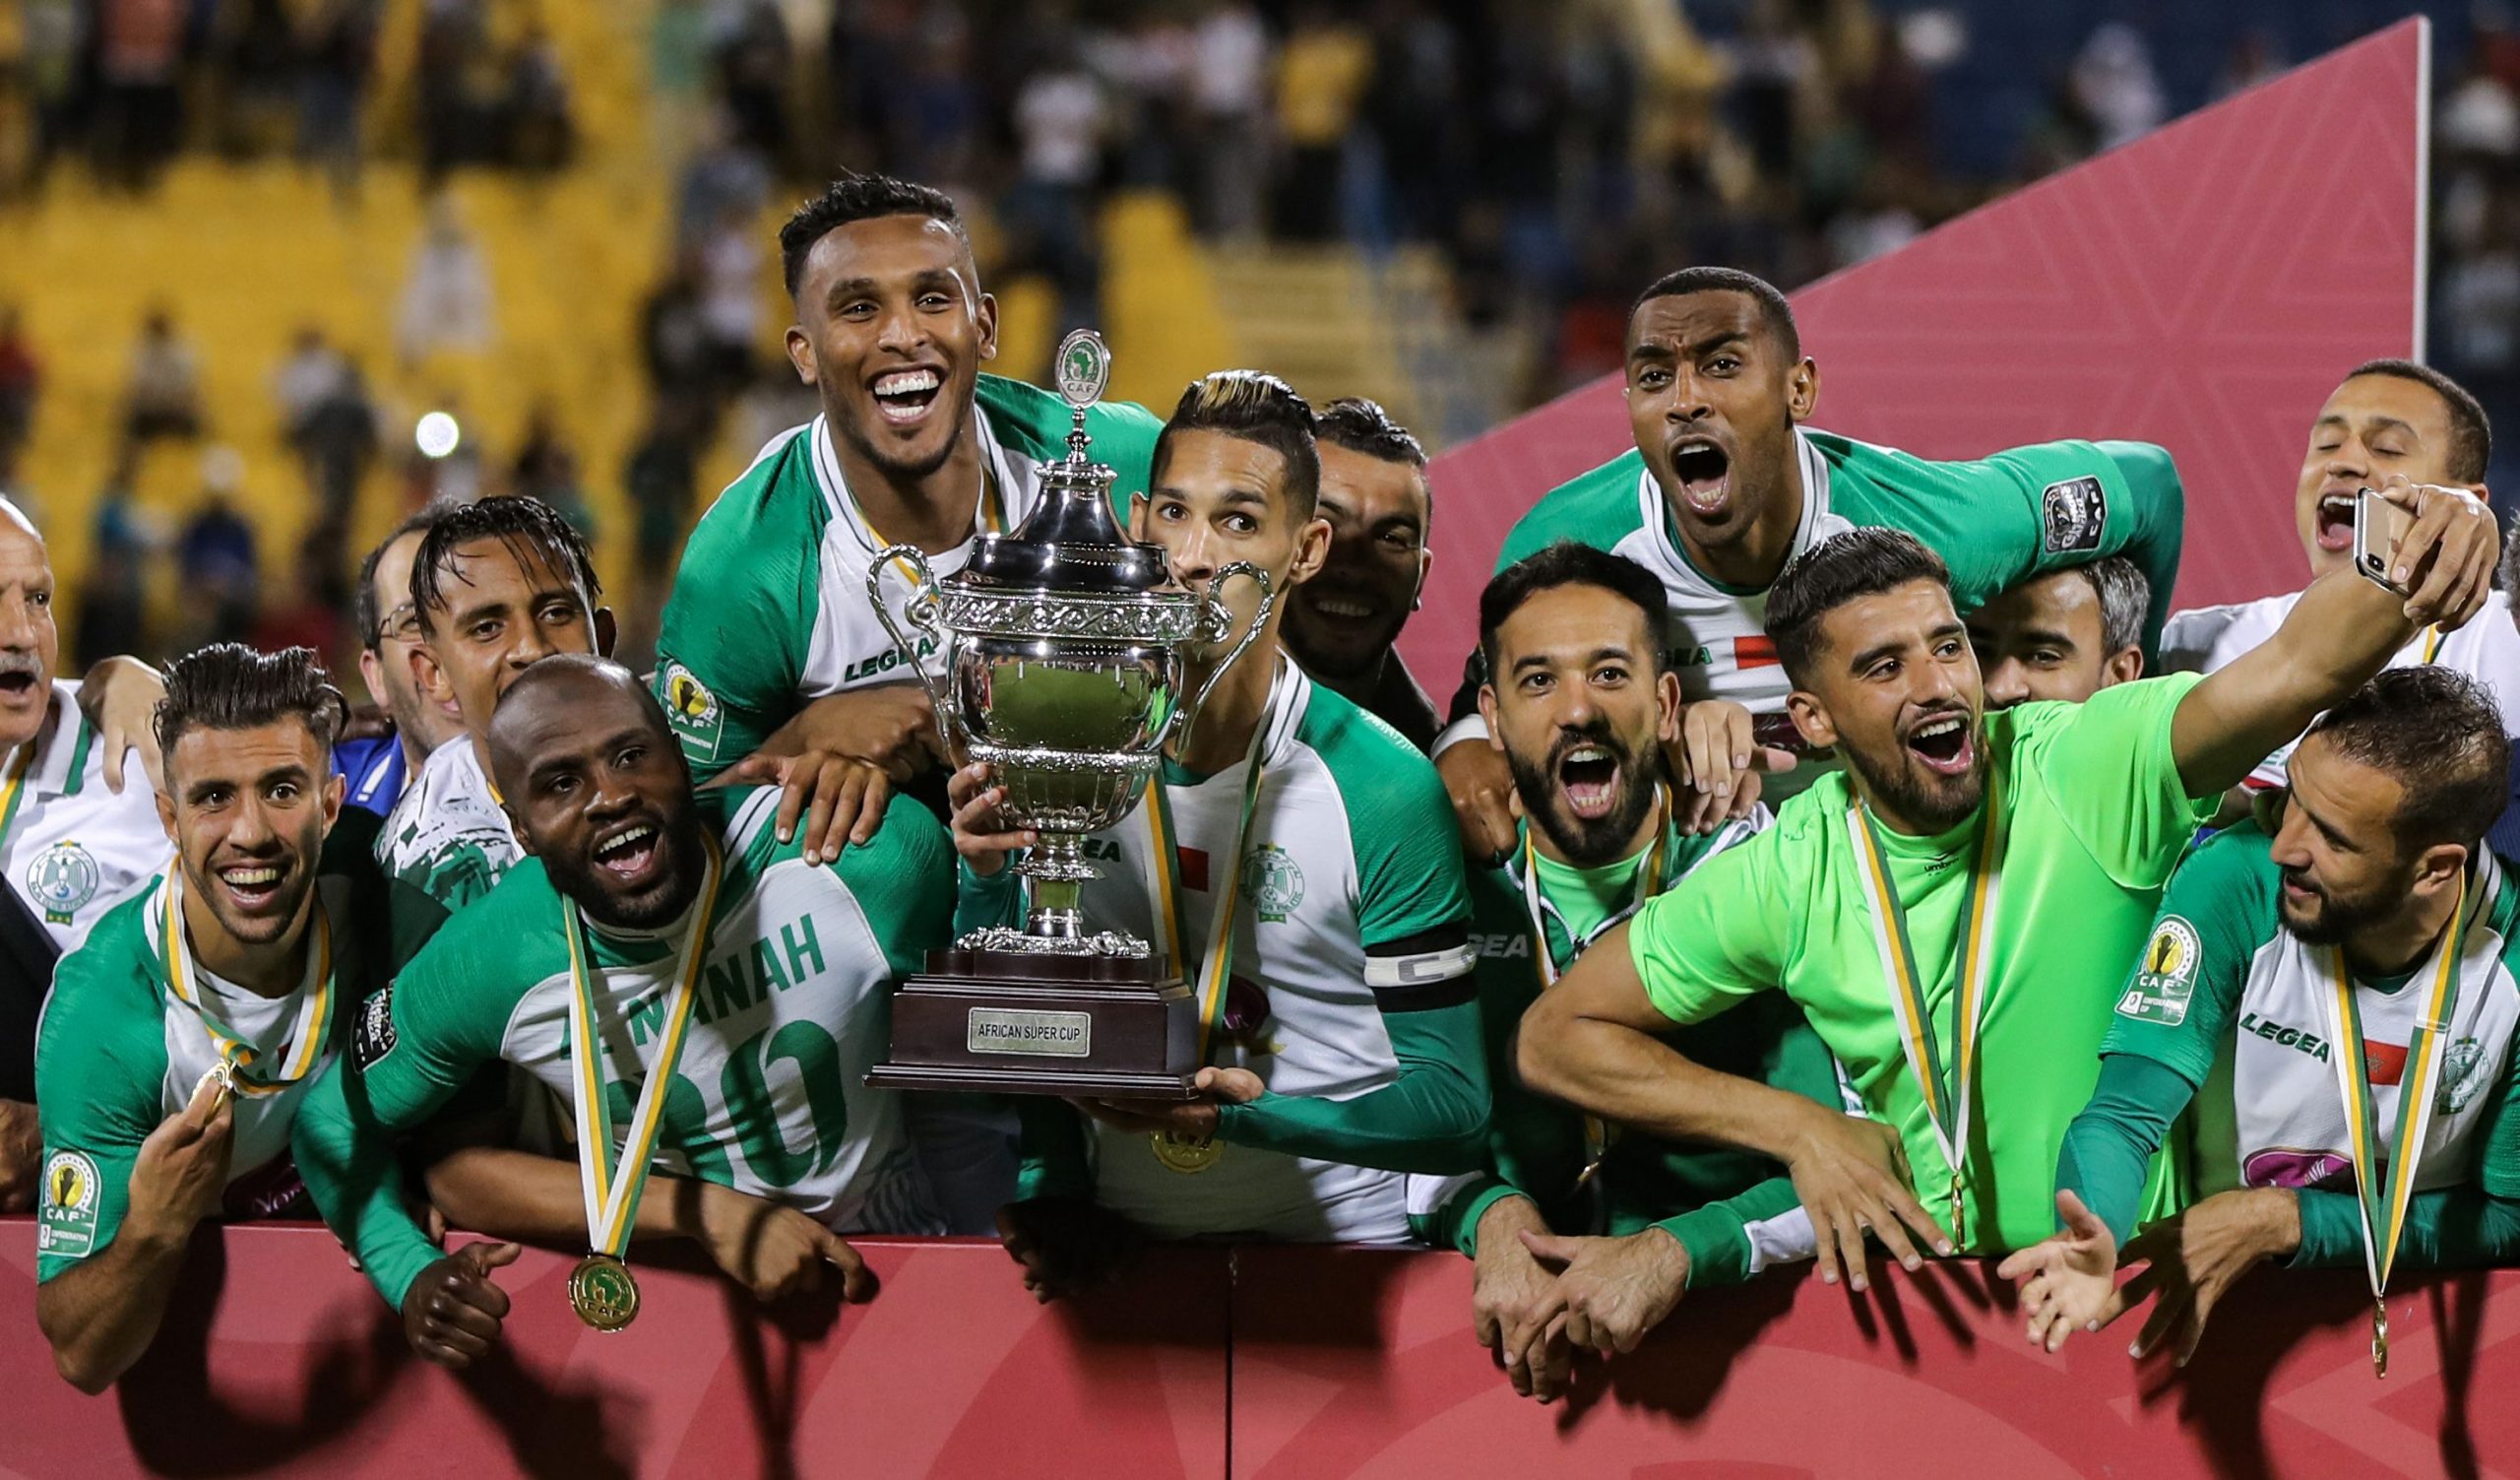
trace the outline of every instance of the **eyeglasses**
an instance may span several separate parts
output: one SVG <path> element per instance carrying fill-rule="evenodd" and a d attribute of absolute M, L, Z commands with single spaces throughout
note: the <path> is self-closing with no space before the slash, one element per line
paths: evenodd
<path fill-rule="evenodd" d="M 421 630 L 415 607 L 411 602 L 406 601 L 389 611 L 381 621 L 375 635 L 380 644 L 388 640 L 414 643 L 420 640 Z"/>

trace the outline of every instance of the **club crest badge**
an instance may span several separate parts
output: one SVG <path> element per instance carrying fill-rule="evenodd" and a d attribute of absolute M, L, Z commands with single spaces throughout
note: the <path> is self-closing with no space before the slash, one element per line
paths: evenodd
<path fill-rule="evenodd" d="M 94 899 L 101 882 L 101 871 L 93 855 L 77 842 L 65 840 L 42 851 L 32 863 L 26 875 L 27 894 L 39 906 L 49 924 L 70 925 L 77 911 Z"/>
<path fill-rule="evenodd" d="M 2435 1114 L 2454 1115 L 2464 1111 L 2484 1088 L 2484 1055 L 2479 1039 L 2461 1036 L 2444 1051 L 2435 1102 Z"/>
<path fill-rule="evenodd" d="M 1305 896 L 1305 875 L 1287 851 L 1273 844 L 1261 844 L 1246 854 L 1242 862 L 1240 892 L 1254 907 L 1261 923 L 1284 923 Z"/>
<path fill-rule="evenodd" d="M 2050 483 L 2043 492 L 2043 544 L 2046 551 L 2052 554 L 2082 553 L 2098 550 L 2106 524 L 2106 494 L 2098 478 L 2088 476 Z"/>

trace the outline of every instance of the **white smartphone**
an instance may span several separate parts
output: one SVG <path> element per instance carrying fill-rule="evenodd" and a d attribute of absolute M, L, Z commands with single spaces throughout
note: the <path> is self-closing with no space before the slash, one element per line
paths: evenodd
<path fill-rule="evenodd" d="M 2367 579 L 2400 596 L 2411 595 L 2410 588 L 2392 579 L 2397 547 L 2413 524 L 2414 515 L 2368 487 L 2358 490 L 2355 508 L 2353 557 L 2355 568 Z"/>

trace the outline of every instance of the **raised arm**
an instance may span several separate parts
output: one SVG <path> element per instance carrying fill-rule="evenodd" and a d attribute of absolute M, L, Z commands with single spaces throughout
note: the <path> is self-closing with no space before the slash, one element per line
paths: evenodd
<path fill-rule="evenodd" d="M 2404 599 L 2349 569 L 2334 571 L 2310 585 L 2272 638 L 2200 682 L 2183 698 L 2174 716 L 2172 742 L 2181 781 L 2191 796 L 2203 796 L 2236 786 L 2264 757 L 2301 733 L 2314 718 L 2370 679 L 2426 624 L 2456 629 L 2477 613 L 2488 596 L 2500 541 L 2492 514 L 2481 499 L 2463 489 L 2415 484 L 2393 476 L 2381 490 L 2392 502 L 2415 513 L 2417 520 L 2398 548 L 2400 582 L 2412 582 L 2412 595 Z"/>

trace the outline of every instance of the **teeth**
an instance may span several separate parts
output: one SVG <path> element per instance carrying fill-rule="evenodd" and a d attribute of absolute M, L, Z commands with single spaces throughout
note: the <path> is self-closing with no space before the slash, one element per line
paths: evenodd
<path fill-rule="evenodd" d="M 921 369 L 895 373 L 881 378 L 875 383 L 874 393 L 879 396 L 911 395 L 935 390 L 941 382 L 932 370 Z"/>
<path fill-rule="evenodd" d="M 1323 597 L 1317 598 L 1315 604 L 1325 614 L 1346 618 L 1358 618 L 1370 614 L 1372 609 L 1366 605 L 1338 598 Z"/>
<path fill-rule="evenodd" d="M 281 875 L 281 869 L 267 867 L 226 870 L 221 876 L 226 882 L 239 887 L 251 887 L 277 882 Z"/>
<path fill-rule="evenodd" d="M 605 857 L 617 856 L 626 851 L 652 834 L 655 829 L 645 824 L 639 824 L 600 845 L 598 855 Z"/>
<path fill-rule="evenodd" d="M 1961 721 L 1955 717 L 1930 722 L 1921 727 L 1915 732 L 1915 739 L 1933 738 L 1956 732 L 1961 726 Z"/>
<path fill-rule="evenodd" d="M 1597 745 L 1583 745 L 1570 750 L 1565 758 L 1569 762 L 1587 762 L 1611 759 L 1608 751 Z"/>

